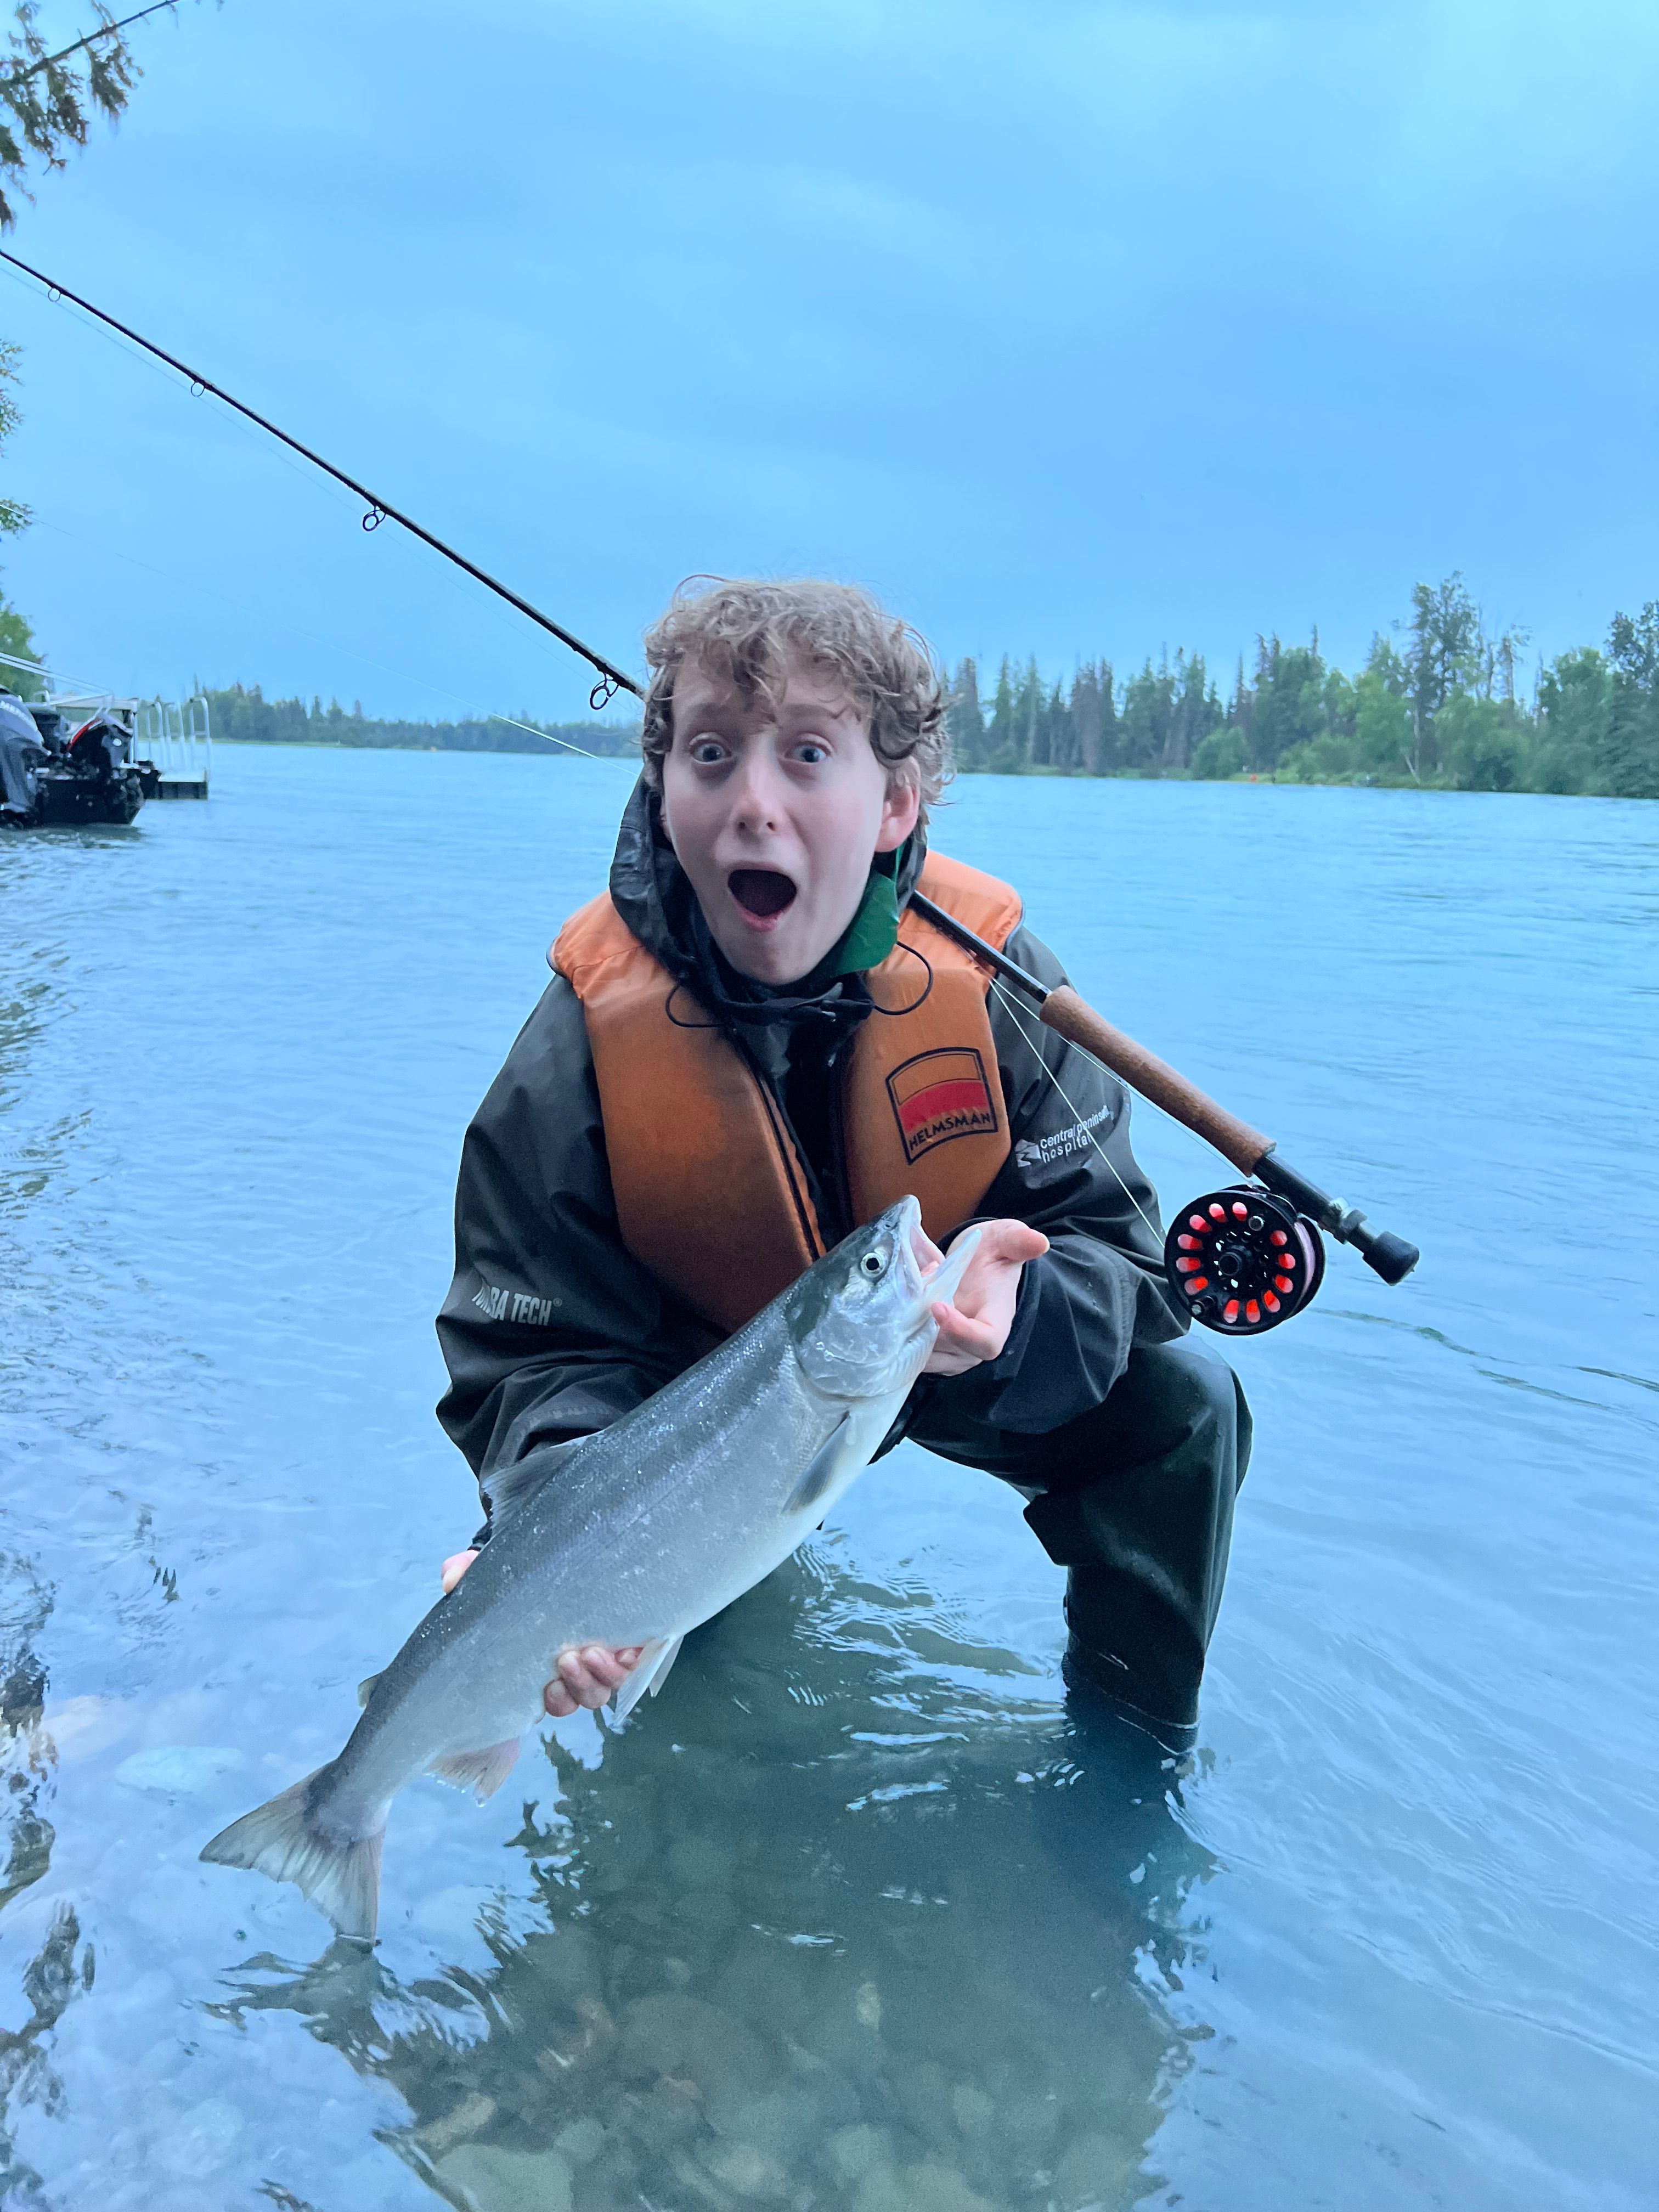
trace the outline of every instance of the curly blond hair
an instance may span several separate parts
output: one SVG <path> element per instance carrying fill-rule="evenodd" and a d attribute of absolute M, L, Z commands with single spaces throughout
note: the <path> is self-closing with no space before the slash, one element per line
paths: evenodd
<path fill-rule="evenodd" d="M 746 697 L 771 690 L 792 653 L 838 678 L 868 720 L 872 747 L 894 781 L 914 781 L 921 793 L 923 820 L 929 804 L 938 799 L 951 771 L 941 683 L 927 642 L 909 626 L 886 613 L 871 594 L 859 587 L 812 578 L 774 580 L 696 576 L 682 582 L 665 614 L 645 633 L 645 652 L 652 673 L 644 704 L 641 740 L 647 781 L 660 791 L 662 763 L 672 744 L 672 695 L 676 672 L 686 659 L 696 659 L 710 675 L 733 683 Z"/>

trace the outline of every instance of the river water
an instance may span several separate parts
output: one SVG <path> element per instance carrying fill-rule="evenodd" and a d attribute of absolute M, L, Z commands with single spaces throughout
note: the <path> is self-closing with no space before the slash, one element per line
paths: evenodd
<path fill-rule="evenodd" d="M 487 1808 L 421 1781 L 393 1810 L 378 1952 L 338 1948 L 295 1892 L 196 1861 L 206 1837 L 338 1747 L 360 1677 L 383 1663 L 434 1596 L 437 1563 L 476 1523 L 471 1479 L 432 1421 L 453 1179 L 463 1126 L 544 981 L 546 939 L 601 880 L 628 776 L 615 763 L 224 748 L 208 805 L 149 806 L 131 830 L 44 834 L 0 844 L 1 1681 L 8 1767 L 0 1886 L 0 2199 L 8 2208 L 352 2212 L 448 2203 L 495 2212 L 781 2206 L 884 2212 L 1105 2208 L 1651 2208 L 1659 2191 L 1656 1877 L 1655 1098 L 1659 1091 L 1659 806 L 1536 798 L 969 778 L 937 827 L 941 847 L 1012 878 L 1087 996 L 1278 1136 L 1286 1156 L 1424 1247 L 1419 1275 L 1391 1291 L 1340 1250 L 1312 1311 L 1238 1352 L 1258 1423 L 1193 1771 L 1169 1790 L 1072 1736 L 1059 1698 L 1060 1583 L 1000 1486 L 905 1448 L 857 1485 L 812 1547 L 687 1649 L 663 1698 L 619 1736 L 565 1723 Z M 1170 1207 L 1227 1178 L 1196 1142 L 1141 1109 L 1138 1142 Z"/>

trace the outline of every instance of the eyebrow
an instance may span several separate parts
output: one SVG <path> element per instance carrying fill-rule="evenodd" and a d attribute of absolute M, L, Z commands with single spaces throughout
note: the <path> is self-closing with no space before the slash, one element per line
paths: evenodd
<path fill-rule="evenodd" d="M 822 702 L 787 703 L 780 711 L 778 719 L 816 718 L 858 720 L 862 719 L 862 711 L 855 700 L 848 696 L 834 705 Z"/>

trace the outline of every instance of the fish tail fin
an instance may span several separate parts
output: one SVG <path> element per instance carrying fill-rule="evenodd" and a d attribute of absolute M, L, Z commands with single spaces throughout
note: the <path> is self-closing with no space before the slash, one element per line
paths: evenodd
<path fill-rule="evenodd" d="M 291 1881 L 326 1915 L 343 1936 L 373 1942 L 375 1933 L 384 1823 L 372 1833 L 358 1838 L 340 1838 L 328 1833 L 316 1818 L 317 1784 L 331 1771 L 332 1761 L 228 1826 L 204 1846 L 199 1855 L 203 1861 L 259 1871 L 273 1880 Z"/>

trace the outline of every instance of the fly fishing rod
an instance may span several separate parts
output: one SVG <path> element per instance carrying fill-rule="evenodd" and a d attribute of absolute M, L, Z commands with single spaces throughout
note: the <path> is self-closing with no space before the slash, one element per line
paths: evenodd
<path fill-rule="evenodd" d="M 1260 1334 L 1305 1309 L 1317 1291 L 1325 1268 L 1321 1229 L 1356 1249 L 1383 1282 L 1397 1285 L 1419 1262 L 1419 1249 L 1393 1233 L 1371 1227 L 1364 1214 L 1328 1194 L 1279 1157 L 1273 1140 L 1218 1103 L 1185 1077 L 1104 1018 L 1069 985 L 1048 987 L 931 900 L 913 890 L 908 904 L 1031 1003 L 1042 1024 L 1073 1042 L 1218 1151 L 1248 1179 L 1244 1183 L 1204 1194 L 1182 1211 L 1165 1239 L 1164 1267 L 1194 1319 L 1227 1335 Z"/>
<path fill-rule="evenodd" d="M 1107 1021 L 1068 985 L 1048 987 L 929 899 L 913 890 L 908 904 L 1032 1004 L 1042 1023 L 1076 1045 L 1219 1152 L 1247 1181 L 1204 1195 L 1185 1208 L 1165 1239 L 1164 1267 L 1194 1320 L 1228 1336 L 1261 1334 L 1306 1309 L 1319 1287 L 1325 1266 L 1321 1230 L 1355 1249 L 1385 1282 L 1397 1285 L 1419 1262 L 1418 1248 L 1367 1221 L 1278 1158 L 1274 1141 L 1223 1108 L 1179 1073 Z M 619 691 L 646 696 L 634 678 L 419 523 L 218 386 L 103 310 L 2 248 L 0 258 L 44 287 L 49 297 L 70 301 L 187 380 L 193 394 L 213 396 L 365 501 L 361 526 L 368 532 L 391 520 L 556 639 L 599 672 L 589 703 L 598 712 Z"/>

